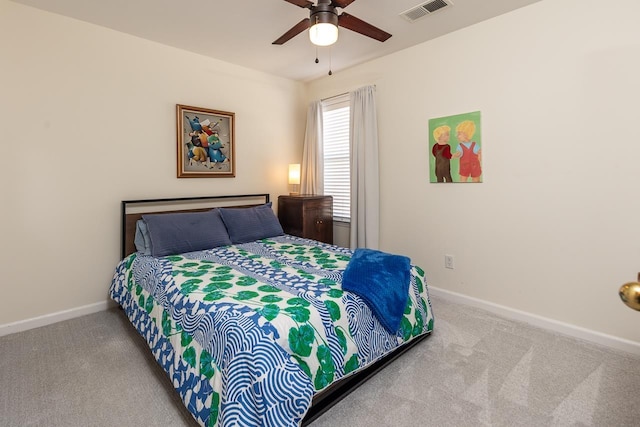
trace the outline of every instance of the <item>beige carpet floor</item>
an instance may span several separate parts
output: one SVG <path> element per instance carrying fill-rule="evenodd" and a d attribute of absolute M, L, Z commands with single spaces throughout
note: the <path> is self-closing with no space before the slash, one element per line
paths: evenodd
<path fill-rule="evenodd" d="M 485 311 L 432 298 L 436 320 L 433 334 L 394 362 L 315 421 L 312 427 L 435 426 L 640 426 L 640 357 L 606 348 L 498 317 Z M 162 370 L 152 358 L 146 345 L 131 326 L 121 310 L 113 309 L 0 338 L 0 426 L 196 426 Z"/>

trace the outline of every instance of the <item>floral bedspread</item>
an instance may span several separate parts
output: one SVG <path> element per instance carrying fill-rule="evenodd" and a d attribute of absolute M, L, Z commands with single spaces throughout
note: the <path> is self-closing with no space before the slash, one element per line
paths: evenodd
<path fill-rule="evenodd" d="M 395 334 L 387 333 L 360 297 L 341 290 L 342 274 L 353 253 L 347 249 L 286 235 L 249 243 L 160 258 L 132 254 L 117 265 L 109 295 L 122 306 L 132 323 L 149 344 L 155 358 L 167 373 L 186 406 L 202 426 L 256 425 L 271 426 L 298 426 L 310 406 L 313 395 L 333 382 L 370 364 L 405 342 L 432 330 L 433 319 L 423 270 L 413 265 L 409 296 L 399 331 Z"/>

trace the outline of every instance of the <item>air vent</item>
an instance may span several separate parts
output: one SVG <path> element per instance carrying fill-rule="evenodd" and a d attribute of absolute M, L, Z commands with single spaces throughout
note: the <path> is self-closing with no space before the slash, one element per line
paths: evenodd
<path fill-rule="evenodd" d="M 414 7 L 400 14 L 404 18 L 408 20 L 409 22 L 413 22 L 423 17 L 445 8 L 454 4 L 451 0 L 431 0 Z"/>

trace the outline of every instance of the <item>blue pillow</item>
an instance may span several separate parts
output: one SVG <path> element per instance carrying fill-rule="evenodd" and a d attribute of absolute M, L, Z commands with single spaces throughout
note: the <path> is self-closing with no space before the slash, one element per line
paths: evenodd
<path fill-rule="evenodd" d="M 209 249 L 232 244 L 218 209 L 213 209 L 205 212 L 190 212 L 144 215 L 142 217 L 147 227 L 150 241 L 151 255 L 157 257 Z"/>
<path fill-rule="evenodd" d="M 272 202 L 269 203 L 251 208 L 219 208 L 221 216 L 228 231 L 231 240 L 233 244 L 243 243 L 285 234 L 279 222 L 272 209 Z"/>
<path fill-rule="evenodd" d="M 151 255 L 151 244 L 148 229 L 145 221 L 141 219 L 136 221 L 136 229 L 134 241 L 135 245 L 137 251 L 144 255 Z"/>

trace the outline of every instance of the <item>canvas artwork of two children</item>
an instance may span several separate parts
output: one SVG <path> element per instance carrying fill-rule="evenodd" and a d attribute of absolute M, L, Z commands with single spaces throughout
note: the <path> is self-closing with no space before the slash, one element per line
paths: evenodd
<path fill-rule="evenodd" d="M 431 182 L 482 182 L 482 153 L 479 128 L 480 124 L 480 112 L 475 112 L 429 120 L 431 153 L 430 162 L 430 172 Z M 452 131 L 456 142 L 454 151 L 450 144 Z"/>

